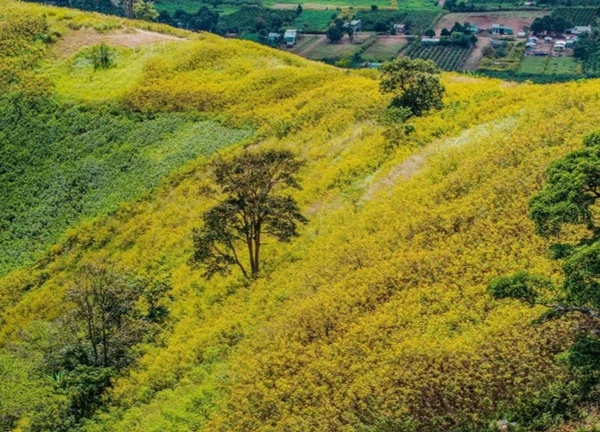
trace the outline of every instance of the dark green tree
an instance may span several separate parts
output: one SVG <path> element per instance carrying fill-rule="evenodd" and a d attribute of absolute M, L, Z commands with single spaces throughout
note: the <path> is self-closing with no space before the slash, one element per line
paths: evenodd
<path fill-rule="evenodd" d="M 571 153 L 550 165 L 545 174 L 546 182 L 541 191 L 530 200 L 530 215 L 536 226 L 537 233 L 548 238 L 557 238 L 565 226 L 581 225 L 590 233 L 575 243 L 562 244 L 557 242 L 551 246 L 552 257 L 562 260 L 565 278 L 562 287 L 550 298 L 541 295 L 539 279 L 531 275 L 523 278 L 523 272 L 508 278 L 501 278 L 492 282 L 489 289 L 496 297 L 524 299 L 530 303 L 543 304 L 551 309 L 549 313 L 553 317 L 576 311 L 596 321 L 600 318 L 600 230 L 597 225 L 597 201 L 600 197 L 600 132 L 596 132 L 584 138 L 584 148 Z M 512 285 L 511 289 L 497 290 L 498 284 L 502 279 L 506 285 Z"/>
<path fill-rule="evenodd" d="M 170 287 L 164 280 L 152 280 L 123 273 L 103 264 L 89 264 L 81 267 L 73 279 L 65 297 L 66 310 L 55 323 L 46 327 L 44 334 L 48 342 L 43 347 L 43 372 L 47 382 L 53 389 L 58 406 L 51 405 L 36 414 L 31 430 L 67 431 L 76 429 L 83 419 L 91 417 L 102 402 L 105 391 L 112 385 L 112 379 L 118 376 L 120 371 L 131 364 L 136 358 L 135 345 L 145 342 L 152 342 L 166 319 L 168 312 L 165 301 Z"/>
<path fill-rule="evenodd" d="M 600 381 L 600 363 L 595 356 L 600 350 L 600 230 L 597 224 L 599 214 L 597 207 L 600 196 L 600 131 L 587 136 L 584 140 L 584 148 L 573 152 L 550 165 L 545 174 L 546 180 L 542 190 L 530 200 L 530 215 L 536 226 L 537 233 L 548 238 L 557 238 L 565 226 L 581 226 L 587 230 L 587 234 L 577 241 L 565 244 L 557 242 L 551 246 L 551 257 L 562 261 L 564 279 L 561 286 L 556 287 L 547 279 L 521 271 L 512 276 L 499 277 L 491 282 L 488 289 L 493 296 L 500 299 L 507 298 L 518 299 L 533 305 L 541 305 L 547 308 L 542 320 L 555 319 L 572 313 L 580 317 L 580 335 L 569 351 L 572 367 L 577 368 L 582 395 L 584 399 Z"/>
<path fill-rule="evenodd" d="M 80 269 L 67 293 L 67 300 L 73 305 L 72 316 L 68 320 L 75 335 L 81 336 L 84 355 L 78 361 L 94 366 L 121 368 L 127 366 L 132 360 L 131 348 L 150 336 L 154 325 L 163 322 L 167 311 L 160 301 L 169 288 L 167 283 L 150 281 L 117 272 L 110 268 L 99 265 L 87 265 Z M 140 308 L 140 302 L 145 304 L 145 308 Z"/>
<path fill-rule="evenodd" d="M 328 27 L 328 28 L 326 32 L 327 37 L 331 43 L 335 43 L 341 40 L 343 36 L 343 32 L 338 25 L 334 24 L 333 24 Z"/>
<path fill-rule="evenodd" d="M 353 27 L 349 26 L 348 26 L 346 30 L 347 33 L 350 40 L 351 41 L 353 41 L 355 36 L 355 35 Z"/>
<path fill-rule="evenodd" d="M 296 9 L 296 15 L 298 16 L 302 14 L 303 10 L 303 8 L 301 4 L 298 4 L 297 8 Z"/>
<path fill-rule="evenodd" d="M 418 59 L 412 60 L 406 56 L 393 61 L 384 63 L 380 68 L 381 74 L 380 88 L 382 93 L 390 93 L 394 95 L 390 107 L 408 107 L 413 115 L 420 116 L 433 109 L 441 109 L 443 105 L 443 95 L 445 90 L 440 80 L 438 67 L 432 61 Z"/>
<path fill-rule="evenodd" d="M 295 200 L 285 192 L 286 188 L 301 189 L 297 179 L 297 174 L 302 164 L 289 150 L 266 150 L 264 151 L 246 151 L 228 160 L 220 159 L 214 163 L 213 178 L 221 193 L 222 199 L 203 216 L 203 227 L 194 231 L 194 253 L 191 263 L 203 263 L 206 267 L 206 276 L 228 272 L 231 265 L 237 265 L 246 277 L 257 274 L 260 269 L 260 255 L 264 237 L 268 236 L 282 242 L 287 242 L 297 235 L 297 223 L 305 223 L 306 219 L 302 215 Z M 248 265 L 244 264 L 242 254 L 247 254 Z"/>
<path fill-rule="evenodd" d="M 374 30 L 378 33 L 384 33 L 388 31 L 389 31 L 390 27 L 389 23 L 385 21 L 377 21 L 374 26 Z"/>
<path fill-rule="evenodd" d="M 211 11 L 207 6 L 201 6 L 195 15 L 190 21 L 190 26 L 193 30 L 208 31 L 215 31 L 219 20 L 219 14 L 215 11 Z"/>

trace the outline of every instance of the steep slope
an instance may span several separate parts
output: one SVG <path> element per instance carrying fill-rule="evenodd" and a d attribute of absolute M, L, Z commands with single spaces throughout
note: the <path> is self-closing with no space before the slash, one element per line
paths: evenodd
<path fill-rule="evenodd" d="M 146 194 L 117 195 L 102 212 L 92 212 L 87 191 L 79 202 L 89 220 L 72 219 L 70 231 L 52 218 L 47 223 L 54 233 L 36 264 L 15 269 L 1 278 L 0 374 L 10 385 L 0 391 L 1 417 L 24 430 L 43 430 L 63 410 L 60 392 L 44 376 L 44 360 L 52 340 L 52 324 L 69 306 L 63 296 L 75 270 L 83 263 L 108 262 L 151 278 L 169 277 L 173 287 L 168 325 L 155 343 L 139 346 L 139 361 L 116 380 L 95 416 L 81 427 L 91 431 L 373 431 L 378 430 L 480 431 L 509 414 L 530 421 L 566 377 L 566 369 L 554 359 L 569 342 L 573 324 L 566 321 L 530 326 L 538 311 L 515 303 L 491 301 L 484 289 L 491 278 L 522 268 L 558 278 L 557 265 L 546 258 L 547 242 L 535 236 L 527 214 L 527 200 L 540 186 L 544 169 L 551 161 L 580 145 L 582 136 L 600 126 L 600 101 L 597 81 L 548 86 L 508 85 L 499 81 L 444 75 L 447 92 L 444 109 L 413 121 L 416 131 L 400 148 L 387 147 L 377 118 L 388 101 L 378 91 L 377 75 L 371 71 L 342 71 L 249 43 L 178 33 L 188 39 L 116 50 L 113 68 L 94 71 L 85 48 L 68 56 L 55 54 L 56 45 L 36 35 L 28 39 L 41 53 L 18 71 L 35 69 L 35 77 L 18 73 L 4 92 L 36 101 L 49 99 L 60 107 L 95 113 L 109 108 L 122 121 L 133 118 L 130 134 L 148 135 L 144 127 L 161 121 L 173 128 L 142 150 L 162 160 L 183 145 L 186 156 L 155 175 L 165 180 L 144 183 Z M 310 221 L 293 243 L 267 245 L 263 275 L 249 284 L 236 274 L 207 281 L 187 264 L 192 250 L 191 232 L 212 202 L 201 189 L 207 182 L 207 152 L 191 144 L 202 137 L 208 120 L 215 140 L 229 144 L 254 130 L 250 145 L 290 149 L 307 162 L 301 173 L 303 189 L 295 196 Z M 0 3 L 1 30 L 22 16 L 46 22 L 42 34 L 54 34 L 60 40 L 105 24 L 105 32 L 144 24 L 116 22 L 105 17 L 4 1 Z M 117 133 L 114 157 L 131 135 Z M 30 81 L 44 82 L 45 92 L 31 92 Z M 67 129 L 52 145 L 59 146 L 72 131 Z M 22 126 L 39 132 L 41 126 L 32 121 Z M 2 149 L 17 138 L 4 135 Z M 121 181 L 137 178 L 126 170 Z"/>

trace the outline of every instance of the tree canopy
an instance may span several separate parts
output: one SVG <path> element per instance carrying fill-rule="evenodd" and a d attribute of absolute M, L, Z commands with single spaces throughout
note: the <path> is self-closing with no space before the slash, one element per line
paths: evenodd
<path fill-rule="evenodd" d="M 443 105 L 444 86 L 440 82 L 440 70 L 432 61 L 419 59 L 412 60 L 405 57 L 385 63 L 381 67 L 381 77 L 380 88 L 383 93 L 390 93 L 394 95 L 390 106 L 409 108 L 413 115 L 420 116 L 432 109 L 441 109 Z"/>
<path fill-rule="evenodd" d="M 230 265 L 237 265 L 245 276 L 258 274 L 260 268 L 260 253 L 263 242 L 263 236 L 267 235 L 281 242 L 287 242 L 297 234 L 297 223 L 305 223 L 306 219 L 302 215 L 295 200 L 291 196 L 284 193 L 284 189 L 301 189 L 296 175 L 302 164 L 289 150 L 266 150 L 257 152 L 247 151 L 228 160 L 222 159 L 215 161 L 213 176 L 223 198 L 203 216 L 204 227 L 194 231 L 194 239 L 195 251 L 191 262 L 206 264 L 206 275 L 210 277 L 217 273 L 227 272 Z M 246 250 L 249 265 L 244 265 L 242 250 Z"/>
<path fill-rule="evenodd" d="M 592 207 L 600 196 L 600 133 L 597 132 L 585 138 L 583 149 L 571 153 L 565 157 L 553 163 L 546 172 L 547 180 L 541 192 L 532 199 L 530 205 L 531 216 L 536 224 L 537 231 L 540 235 L 547 236 L 559 234 L 564 224 L 580 224 L 592 229 L 596 227 Z"/>
<path fill-rule="evenodd" d="M 530 200 L 530 215 L 535 223 L 538 234 L 548 238 L 559 238 L 565 226 L 581 226 L 587 234 L 580 234 L 580 239 L 565 243 L 556 243 L 551 246 L 551 257 L 561 260 L 564 278 L 561 286 L 556 286 L 549 280 L 522 270 L 511 276 L 503 276 L 493 280 L 487 288 L 493 296 L 500 299 L 510 298 L 522 300 L 532 305 L 542 305 L 547 308 L 543 320 L 560 318 L 568 314 L 577 314 L 583 318 L 579 324 L 580 333 L 570 350 L 571 366 L 578 369 L 577 381 L 581 388 L 579 397 L 588 397 L 592 387 L 600 382 L 600 365 L 597 360 L 590 361 L 600 348 L 600 251 L 600 232 L 596 224 L 598 213 L 596 205 L 600 195 L 600 130 L 587 136 L 584 140 L 584 148 L 573 152 L 550 165 L 545 174 L 546 182 L 540 192 Z"/>
<path fill-rule="evenodd" d="M 341 40 L 344 34 L 340 27 L 334 23 L 329 26 L 326 32 L 327 37 L 331 43 L 335 43 Z"/>

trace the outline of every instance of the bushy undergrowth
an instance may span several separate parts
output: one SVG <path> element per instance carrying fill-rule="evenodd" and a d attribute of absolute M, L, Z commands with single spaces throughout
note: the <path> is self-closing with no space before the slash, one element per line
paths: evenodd
<path fill-rule="evenodd" d="M 3 185 L 0 201 L 0 272 L 29 263 L 46 248 L 57 241 L 63 231 L 85 218 L 97 216 L 117 209 L 120 203 L 136 198 L 155 187 L 169 172 L 200 156 L 208 156 L 214 151 L 241 140 L 249 135 L 247 131 L 228 129 L 214 122 L 202 121 L 189 115 L 167 114 L 152 116 L 131 114 L 115 106 L 63 106 L 44 99 L 27 101 L 18 96 L 0 97 L 0 141 L 4 144 L 0 148 L 0 181 Z"/>

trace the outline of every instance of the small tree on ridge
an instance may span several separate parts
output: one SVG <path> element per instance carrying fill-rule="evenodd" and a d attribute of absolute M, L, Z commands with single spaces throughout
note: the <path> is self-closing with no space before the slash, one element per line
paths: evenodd
<path fill-rule="evenodd" d="M 390 107 L 402 107 L 410 109 L 413 115 L 420 116 L 432 109 L 441 109 L 443 105 L 442 98 L 445 90 L 439 78 L 440 69 L 431 61 L 418 59 L 412 60 L 406 57 L 384 63 L 380 68 L 382 76 L 380 84 L 381 93 L 390 93 L 394 95 Z"/>

